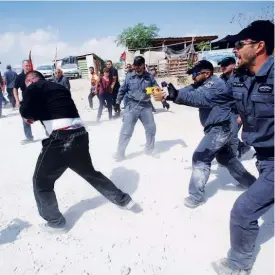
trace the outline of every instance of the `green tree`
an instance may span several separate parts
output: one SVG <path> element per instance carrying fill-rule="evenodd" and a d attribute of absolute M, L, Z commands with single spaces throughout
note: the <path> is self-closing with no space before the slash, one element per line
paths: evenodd
<path fill-rule="evenodd" d="M 122 68 L 122 64 L 119 62 L 115 62 L 114 64 L 113 62 L 113 67 L 114 67 L 118 70 L 120 70 Z"/>
<path fill-rule="evenodd" d="M 117 46 L 122 46 L 130 48 L 128 49 L 133 49 L 150 47 L 152 39 L 157 37 L 158 36 L 159 28 L 155 25 L 146 26 L 142 23 L 140 23 L 133 27 L 129 27 L 125 29 L 117 36 L 116 40 Z"/>
<path fill-rule="evenodd" d="M 203 41 L 201 42 L 197 45 L 196 46 L 199 51 L 209 51 L 211 49 L 210 42 L 208 41 Z"/>

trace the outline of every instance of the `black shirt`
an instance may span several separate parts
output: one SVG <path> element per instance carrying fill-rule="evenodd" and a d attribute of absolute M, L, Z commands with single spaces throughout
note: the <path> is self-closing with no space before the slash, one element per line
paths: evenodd
<path fill-rule="evenodd" d="M 22 98 L 24 98 L 26 89 L 25 80 L 26 73 L 25 75 L 24 71 L 21 71 L 23 72 L 18 75 L 17 76 L 15 81 L 15 85 L 14 88 L 18 89 L 20 88 L 22 92 Z"/>
<path fill-rule="evenodd" d="M 110 74 L 109 75 L 111 82 L 113 81 L 113 77 L 114 77 L 118 78 L 116 80 L 116 82 L 114 86 L 114 92 L 117 92 L 120 87 L 120 85 L 118 77 L 118 72 L 116 68 L 112 67 L 110 70 Z"/>
<path fill-rule="evenodd" d="M 20 112 L 22 117 L 24 118 L 43 121 L 44 120 L 49 120 L 67 118 L 78 118 L 79 116 L 78 111 L 72 98 L 70 91 L 63 86 L 59 84 L 45 80 L 40 80 L 40 81 L 33 83 L 25 90 L 25 94 L 22 102 L 20 108 Z"/>

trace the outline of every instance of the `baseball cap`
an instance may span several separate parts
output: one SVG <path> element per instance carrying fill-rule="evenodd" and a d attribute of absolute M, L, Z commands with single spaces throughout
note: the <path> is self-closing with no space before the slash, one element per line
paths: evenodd
<path fill-rule="evenodd" d="M 136 56 L 134 59 L 133 65 L 138 66 L 145 64 L 145 59 L 141 56 Z"/>
<path fill-rule="evenodd" d="M 210 70 L 210 71 L 214 71 L 214 67 L 213 67 L 212 63 L 206 60 L 200 60 L 199 62 L 195 64 L 195 66 L 187 71 L 187 74 L 192 74 L 198 72 L 199 72 L 203 69 Z"/>
<path fill-rule="evenodd" d="M 249 39 L 256 41 L 263 41 L 265 42 L 267 46 L 274 48 L 274 25 L 271 21 L 267 20 L 256 20 L 250 24 L 245 28 L 238 33 L 238 34 L 230 36 L 229 37 L 227 41 L 230 42 L 235 42 L 244 40 Z"/>
<path fill-rule="evenodd" d="M 226 57 L 219 62 L 218 61 L 218 65 L 220 65 L 222 67 L 226 67 L 232 64 L 236 64 L 236 61 L 234 57 L 228 56 L 230 57 Z"/>

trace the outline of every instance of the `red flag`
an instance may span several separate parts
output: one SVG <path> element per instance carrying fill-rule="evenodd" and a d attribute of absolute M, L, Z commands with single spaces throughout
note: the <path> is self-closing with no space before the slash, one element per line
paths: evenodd
<path fill-rule="evenodd" d="M 33 65 L 31 55 L 31 51 L 30 49 L 29 56 L 29 65 L 30 71 L 33 71 Z"/>

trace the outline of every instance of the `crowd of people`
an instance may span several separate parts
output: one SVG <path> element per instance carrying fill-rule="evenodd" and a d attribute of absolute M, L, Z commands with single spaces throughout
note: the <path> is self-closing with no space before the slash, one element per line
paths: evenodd
<path fill-rule="evenodd" d="M 239 33 L 228 37 L 228 42 L 235 42 L 234 52 L 237 59 L 237 66 L 234 58 L 226 58 L 220 62 L 223 73 L 221 77 L 215 76 L 213 65 L 205 60 L 199 61 L 187 73 L 192 75 L 194 83 L 178 90 L 170 83 L 162 82 L 160 88 L 152 72 L 146 72 L 145 59 L 141 56 L 135 57 L 133 65 L 127 64 L 127 76 L 120 88 L 117 71 L 109 60 L 103 71 L 103 75 L 97 75 L 92 67 L 90 68 L 91 78 L 91 88 L 88 98 L 91 109 L 95 95 L 99 98 L 98 120 L 100 120 L 104 106 L 108 108 L 109 119 L 112 119 L 112 110 L 118 117 L 121 112 L 120 104 L 124 101 L 123 123 L 120 133 L 115 159 L 122 162 L 126 157 L 126 149 L 133 133 L 136 122 L 140 119 L 145 129 L 146 139 L 145 154 L 155 156 L 155 144 L 156 124 L 154 120 L 151 97 L 167 106 L 167 101 L 198 108 L 201 123 L 204 128 L 204 136 L 194 152 L 192 159 L 193 169 L 189 186 L 189 196 L 183 201 L 186 207 L 195 208 L 205 203 L 204 192 L 210 174 L 211 162 L 215 159 L 226 168 L 244 190 L 234 204 L 230 218 L 230 248 L 227 257 L 213 263 L 214 271 L 220 275 L 245 275 L 250 273 L 254 262 L 254 247 L 259 230 L 258 219 L 274 205 L 274 59 L 272 55 L 274 47 L 274 24 L 269 21 L 260 20 L 253 22 Z M 33 180 L 34 193 L 39 213 L 47 222 L 44 226 L 49 230 L 55 231 L 66 230 L 66 221 L 59 209 L 54 190 L 55 181 L 69 168 L 78 173 L 110 201 L 129 210 L 139 207 L 129 195 L 124 193 L 102 174 L 94 169 L 89 152 L 89 137 L 72 98 L 65 78 L 52 82 L 46 81 L 41 73 L 28 70 L 28 61 L 23 61 L 23 73 L 16 77 L 13 91 L 15 106 L 19 106 L 27 138 L 32 138 L 30 125 L 36 121 L 40 121 L 44 125 L 48 138 L 42 141 L 43 148 L 38 158 Z M 259 176 L 257 179 L 248 172 L 237 157 L 249 150 L 251 145 L 256 153 Z M 23 101 L 19 103 L 18 92 L 19 86 L 23 93 Z M 242 124 L 242 142 L 237 138 Z M 151 87 L 155 88 L 153 93 L 148 92 Z"/>

